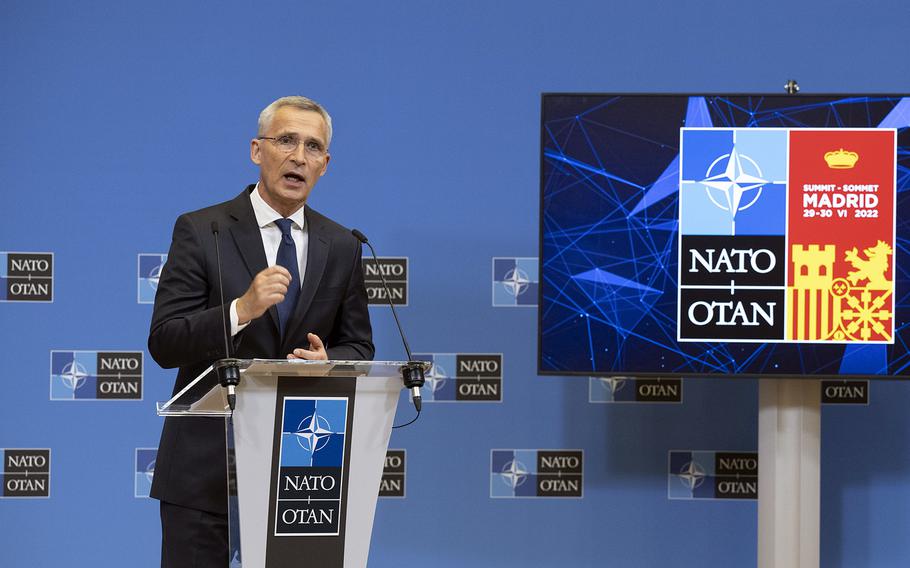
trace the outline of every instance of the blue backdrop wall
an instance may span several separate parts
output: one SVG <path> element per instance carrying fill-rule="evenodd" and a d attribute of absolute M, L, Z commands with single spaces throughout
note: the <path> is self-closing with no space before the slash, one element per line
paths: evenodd
<path fill-rule="evenodd" d="M 303 93 L 325 104 L 336 119 L 331 166 L 309 201 L 315 208 L 368 234 L 384 256 L 408 257 L 408 305 L 401 310 L 415 353 L 502 354 L 502 402 L 429 402 L 418 425 L 392 434 L 392 448 L 406 450 L 406 496 L 379 501 L 370 566 L 689 566 L 750 566 L 757 556 L 755 500 L 673 499 L 670 451 L 757 451 L 757 384 L 753 381 L 686 380 L 682 404 L 601 404 L 589 402 L 597 382 L 536 375 L 536 309 L 494 306 L 493 257 L 536 257 L 538 244 L 539 102 L 543 91 L 778 92 L 787 78 L 796 77 L 806 92 L 908 92 L 910 68 L 902 40 L 910 20 L 910 5 L 897 0 L 866 3 L 849 0 L 747 3 L 638 1 L 506 2 L 59 2 L 6 0 L 0 4 L 0 174 L 3 180 L 0 253 L 53 252 L 53 302 L 0 302 L 3 411 L 0 415 L 0 448 L 5 449 L 5 479 L 14 479 L 14 449 L 50 449 L 50 498 L 0 498 L 0 565 L 13 567 L 158 565 L 157 503 L 141 496 L 148 458 L 136 449 L 156 447 L 161 425 L 153 403 L 168 398 L 175 372 L 161 369 L 145 354 L 141 400 L 60 400 L 60 354 L 55 387 L 53 351 L 144 351 L 151 306 L 139 302 L 139 254 L 165 254 L 176 215 L 231 197 L 257 176 L 247 152 L 259 110 L 278 96 Z M 906 566 L 910 561 L 910 429 L 908 384 L 872 383 L 869 405 L 825 407 L 822 418 L 822 565 L 826 566 Z M 583 450 L 583 498 L 498 499 L 493 450 Z M 373 307 L 378 359 L 403 357 L 387 308 Z M 399 420 L 411 412 L 403 398 Z"/>

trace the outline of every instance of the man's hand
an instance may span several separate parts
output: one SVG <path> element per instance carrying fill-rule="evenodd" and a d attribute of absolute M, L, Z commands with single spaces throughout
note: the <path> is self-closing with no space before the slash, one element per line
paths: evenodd
<path fill-rule="evenodd" d="M 307 338 L 310 343 L 309 349 L 297 348 L 293 350 L 293 352 L 287 355 L 287 359 L 327 360 L 328 358 L 323 342 L 316 334 L 308 333 Z"/>
<path fill-rule="evenodd" d="M 239 324 L 244 324 L 263 315 L 270 307 L 283 301 L 291 281 L 291 275 L 287 269 L 278 265 L 267 268 L 257 274 L 247 291 L 238 300 L 236 306 Z"/>

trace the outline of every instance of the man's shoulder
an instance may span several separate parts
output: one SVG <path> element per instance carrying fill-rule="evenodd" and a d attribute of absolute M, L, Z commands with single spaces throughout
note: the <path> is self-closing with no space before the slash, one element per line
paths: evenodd
<path fill-rule="evenodd" d="M 317 211 L 310 206 L 306 206 L 306 216 L 310 229 L 317 231 L 325 236 L 337 239 L 356 241 L 350 229 Z"/>
<path fill-rule="evenodd" d="M 178 216 L 175 225 L 175 231 L 182 227 L 186 229 L 192 227 L 192 231 L 196 233 L 208 232 L 213 222 L 217 222 L 223 229 L 230 227 L 233 220 L 246 220 L 253 217 L 252 208 L 249 202 L 248 195 L 249 187 L 232 199 L 219 203 L 191 211 L 185 212 Z"/>
<path fill-rule="evenodd" d="M 191 211 L 183 213 L 181 216 L 193 219 L 210 219 L 219 217 L 241 208 L 251 208 L 248 197 L 250 188 L 255 186 L 248 186 L 236 196 L 228 200 L 215 204 Z"/>

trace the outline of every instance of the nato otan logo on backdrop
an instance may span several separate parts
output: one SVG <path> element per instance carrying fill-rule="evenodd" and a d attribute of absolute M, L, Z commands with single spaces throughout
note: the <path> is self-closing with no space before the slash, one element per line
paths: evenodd
<path fill-rule="evenodd" d="M 134 482 L 134 494 L 136 498 L 145 498 L 149 497 L 151 486 L 153 480 L 157 455 L 157 448 L 136 448 L 135 453 Z"/>
<path fill-rule="evenodd" d="M 583 450 L 531 449 L 493 449 L 491 453 L 490 498 L 579 498 L 583 497 Z"/>
<path fill-rule="evenodd" d="M 0 450 L 3 456 L 3 466 L 2 479 L 3 487 L 2 498 L 48 498 L 50 494 L 50 449 L 33 449 L 7 448 Z"/>
<path fill-rule="evenodd" d="M 386 454 L 380 486 L 379 497 L 388 498 L 403 498 L 406 496 L 405 485 L 406 449 L 389 449 Z"/>
<path fill-rule="evenodd" d="M 338 536 L 341 527 L 343 473 L 348 399 L 335 397 L 289 397 L 283 398 L 282 431 L 277 475 L 273 477 L 277 486 L 273 493 L 276 497 L 274 527 L 274 536 Z"/>
<path fill-rule="evenodd" d="M 138 270 L 138 279 L 137 300 L 139 304 L 153 304 L 159 281 L 167 259 L 167 254 L 160 254 L 140 253 L 137 260 Z"/>
<path fill-rule="evenodd" d="M 820 382 L 822 391 L 821 394 L 821 403 L 835 405 L 869 405 L 869 380 L 824 380 Z"/>
<path fill-rule="evenodd" d="M 679 500 L 715 500 L 728 499 L 755 500 L 758 496 L 758 452 L 741 452 L 695 451 L 669 451 L 668 498 Z"/>
<path fill-rule="evenodd" d="M 538 273 L 539 269 L 537 257 L 492 257 L 492 303 L 494 307 L 537 307 L 539 280 Z"/>
<path fill-rule="evenodd" d="M 650 379 L 626 377 L 589 377 L 589 403 L 665 403 L 678 404 L 682 403 L 683 393 L 682 379 Z"/>
<path fill-rule="evenodd" d="M 9 302 L 53 302 L 53 253 L 4 252 L 0 252 L 0 301 Z"/>
<path fill-rule="evenodd" d="M 423 402 L 501 402 L 503 394 L 503 354 L 443 353 L 432 354 L 414 354 L 415 360 L 431 362 L 431 367 L 425 376 L 425 383 L 421 390 L 421 394 Z"/>
<path fill-rule="evenodd" d="M 368 299 L 368 305 L 388 305 L 391 297 L 391 303 L 397 306 L 408 306 L 408 257 L 378 257 L 379 265 L 370 257 L 362 257 L 362 263 L 364 278 Z M 382 281 L 383 276 L 388 287 L 388 293 Z"/>
<path fill-rule="evenodd" d="M 142 400 L 143 351 L 107 351 L 51 350 L 50 388 L 50 400 Z"/>

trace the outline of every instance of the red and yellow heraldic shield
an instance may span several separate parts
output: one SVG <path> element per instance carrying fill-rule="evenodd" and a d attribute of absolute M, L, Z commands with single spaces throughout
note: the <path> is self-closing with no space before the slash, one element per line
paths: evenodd
<path fill-rule="evenodd" d="M 794 129 L 789 134 L 788 241 L 788 339 L 797 341 L 866 342 L 894 342 L 894 300 L 896 132 L 892 130 L 810 130 Z"/>

